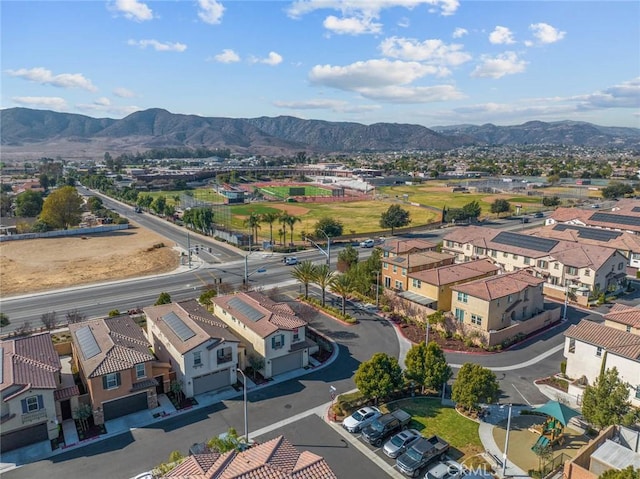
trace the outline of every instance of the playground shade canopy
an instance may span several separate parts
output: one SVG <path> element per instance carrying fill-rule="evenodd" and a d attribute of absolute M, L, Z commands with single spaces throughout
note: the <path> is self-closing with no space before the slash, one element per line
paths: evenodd
<path fill-rule="evenodd" d="M 535 408 L 534 411 L 542 413 L 552 417 L 562 423 L 563 426 L 566 426 L 570 419 L 576 416 L 580 415 L 580 413 L 561 403 L 557 401 L 550 401 L 542 406 Z"/>

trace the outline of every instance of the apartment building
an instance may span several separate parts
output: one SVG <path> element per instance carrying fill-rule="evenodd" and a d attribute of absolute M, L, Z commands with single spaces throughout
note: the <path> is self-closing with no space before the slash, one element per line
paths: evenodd
<path fill-rule="evenodd" d="M 382 282 L 385 288 L 397 291 L 404 291 L 408 290 L 409 276 L 413 273 L 453 264 L 456 258 L 450 254 L 431 251 L 424 251 L 417 253 L 411 253 L 391 256 L 381 258 L 382 268 Z"/>

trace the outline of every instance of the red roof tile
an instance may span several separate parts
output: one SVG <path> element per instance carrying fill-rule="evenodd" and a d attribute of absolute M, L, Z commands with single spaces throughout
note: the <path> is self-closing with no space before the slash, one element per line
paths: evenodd
<path fill-rule="evenodd" d="M 604 315 L 605 320 L 611 321 L 631 326 L 635 328 L 640 328 L 640 306 L 633 307 L 617 303 L 614 304 L 609 313 Z"/>
<path fill-rule="evenodd" d="M 524 270 L 519 270 L 514 272 L 483 278 L 470 282 L 465 283 L 452 287 L 452 290 L 462 292 L 474 297 L 488 301 L 524 291 L 527 288 L 537 286 L 545 282 L 544 278 L 537 278 L 530 274 Z"/>
<path fill-rule="evenodd" d="M 583 319 L 579 324 L 570 326 L 565 333 L 565 336 L 583 342 L 600 347 L 611 353 L 636 361 L 640 361 L 640 336 L 599 323 Z"/>

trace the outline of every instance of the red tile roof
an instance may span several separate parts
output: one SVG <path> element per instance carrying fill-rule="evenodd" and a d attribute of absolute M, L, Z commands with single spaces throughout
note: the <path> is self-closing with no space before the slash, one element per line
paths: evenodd
<path fill-rule="evenodd" d="M 617 303 L 614 304 L 609 313 L 604 315 L 605 320 L 611 321 L 631 326 L 634 328 L 640 328 L 640 306 L 633 307 Z"/>
<path fill-rule="evenodd" d="M 263 338 L 267 337 L 280 329 L 287 330 L 293 330 L 307 325 L 306 321 L 298 317 L 292 309 L 285 303 L 277 303 L 258 291 L 251 291 L 249 292 L 241 292 L 234 294 L 219 296 L 212 299 L 213 303 L 225 310 L 235 318 L 241 322 L 248 328 Z M 254 320 L 248 317 L 239 309 L 230 304 L 234 299 L 238 299 L 251 308 L 262 314 L 261 318 Z"/>
<path fill-rule="evenodd" d="M 452 287 L 452 290 L 466 293 L 470 296 L 488 301 L 524 291 L 526 288 L 538 286 L 546 281 L 542 278 L 536 278 L 524 270 L 519 270 L 514 272 L 483 278 L 470 282 L 465 283 Z"/>
<path fill-rule="evenodd" d="M 470 280 L 485 274 L 498 272 L 500 269 L 487 259 L 482 259 L 469 262 L 439 267 L 438 268 L 411 273 L 408 277 L 418 279 L 428 284 L 437 285 L 445 285 Z"/>
<path fill-rule="evenodd" d="M 599 323 L 583 319 L 579 324 L 570 326 L 565 333 L 565 336 L 583 342 L 600 347 L 611 353 L 636 361 L 640 362 L 640 336 L 635 334 L 624 331 Z"/>
<path fill-rule="evenodd" d="M 59 357 L 55 350 L 49 332 L 34 335 L 0 341 L 1 361 L 1 378 L 0 389 L 3 393 L 3 399 L 6 400 L 26 389 L 32 388 L 45 389 L 57 389 L 57 373 L 62 369 Z"/>
<path fill-rule="evenodd" d="M 409 252 L 414 252 L 432 250 L 436 248 L 438 244 L 422 239 L 393 239 L 385 241 L 381 248 L 381 249 L 397 255 L 401 254 L 405 254 Z"/>
<path fill-rule="evenodd" d="M 381 262 L 390 264 L 409 269 L 430 264 L 435 264 L 443 262 L 451 262 L 455 259 L 451 254 L 432 251 L 423 251 L 419 252 L 406 254 L 401 254 L 393 257 L 381 258 Z"/>
<path fill-rule="evenodd" d="M 283 435 L 239 453 L 234 451 L 222 454 L 216 453 L 191 456 L 163 477 L 177 479 L 333 479 L 337 478 L 323 458 L 308 451 L 299 452 Z"/>

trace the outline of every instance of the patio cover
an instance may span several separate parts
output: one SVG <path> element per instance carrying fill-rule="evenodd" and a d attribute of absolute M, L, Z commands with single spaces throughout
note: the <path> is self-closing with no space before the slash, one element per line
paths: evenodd
<path fill-rule="evenodd" d="M 542 413 L 552 417 L 561 422 L 563 426 L 566 426 L 570 419 L 576 416 L 580 415 L 580 413 L 561 403 L 557 401 L 550 401 L 543 405 L 533 410 Z"/>

